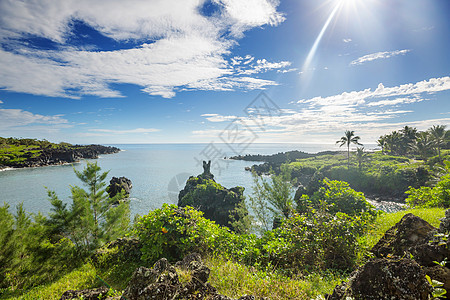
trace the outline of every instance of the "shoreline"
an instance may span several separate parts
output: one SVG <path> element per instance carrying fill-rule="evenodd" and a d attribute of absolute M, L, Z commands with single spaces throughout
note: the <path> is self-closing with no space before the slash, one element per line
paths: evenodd
<path fill-rule="evenodd" d="M 63 165 L 77 163 L 84 159 L 98 159 L 100 155 L 113 154 L 121 152 L 120 148 L 110 146 L 94 145 L 81 146 L 77 145 L 61 148 L 39 148 L 39 155 L 31 157 L 30 152 L 25 153 L 18 157 L 22 159 L 18 161 L 10 163 L 7 162 L 0 165 L 0 171 L 5 171 L 15 169 L 42 167 Z"/>

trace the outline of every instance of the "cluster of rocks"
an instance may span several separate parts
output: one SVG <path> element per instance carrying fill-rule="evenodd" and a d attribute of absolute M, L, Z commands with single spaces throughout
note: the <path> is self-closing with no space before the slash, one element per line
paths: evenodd
<path fill-rule="evenodd" d="M 413 300 L 430 299 L 433 288 L 425 277 L 428 276 L 432 279 L 441 282 L 448 295 L 450 295 L 450 270 L 446 262 L 450 257 L 450 240 L 445 238 L 450 230 L 450 210 L 447 210 L 438 230 L 424 220 L 412 214 L 405 215 L 400 222 L 388 230 L 376 245 L 371 250 L 375 257 L 354 272 L 352 274 L 347 282 L 340 285 L 335 288 L 332 295 L 328 296 L 326 300 L 349 299 L 409 299 Z"/>
<path fill-rule="evenodd" d="M 112 198 L 123 191 L 125 192 L 125 197 L 128 197 L 132 188 L 132 184 L 131 180 L 125 177 L 121 177 L 117 178 L 118 177 L 112 177 L 112 178 L 109 185 L 106 189 L 108 193 L 110 198 Z"/>
<path fill-rule="evenodd" d="M 32 150 L 39 150 L 40 152 L 38 156 L 30 151 L 23 153 L 22 157 L 26 159 L 24 161 L 10 162 L 3 162 L 4 166 L 16 168 L 35 167 L 53 165 L 57 165 L 76 162 L 82 159 L 95 159 L 102 154 L 111 154 L 119 152 L 119 148 L 110 146 L 94 145 L 87 145 L 83 146 L 79 145 L 73 145 L 56 148 L 45 148 L 29 149 Z"/>
<path fill-rule="evenodd" d="M 214 221 L 220 225 L 232 228 L 231 224 L 233 220 L 231 216 L 234 212 L 236 208 L 244 199 L 244 188 L 239 186 L 228 189 L 215 182 L 214 177 L 210 170 L 211 161 L 203 163 L 204 172 L 196 177 L 192 176 L 187 180 L 186 185 L 183 190 L 181 190 L 178 196 L 178 206 L 180 207 L 191 206 L 204 213 L 204 217 Z M 234 214 L 233 219 L 236 220 L 240 217 Z"/>
<path fill-rule="evenodd" d="M 199 299 L 222 300 L 232 300 L 231 298 L 219 294 L 216 289 L 208 281 L 210 273 L 210 269 L 203 264 L 199 254 L 195 253 L 185 256 L 183 260 L 172 265 L 164 258 L 157 261 L 152 268 L 140 267 L 136 269 L 128 285 L 121 296 L 109 297 L 104 296 L 109 292 L 107 288 L 102 288 L 73 291 L 75 290 L 66 291 L 59 300 L 77 299 L 94 300 L 100 299 L 107 300 L 119 299 L 136 300 L 143 300 L 150 299 L 159 300 L 178 299 L 195 300 Z M 255 296 L 243 296 L 238 300 L 256 300 Z"/>

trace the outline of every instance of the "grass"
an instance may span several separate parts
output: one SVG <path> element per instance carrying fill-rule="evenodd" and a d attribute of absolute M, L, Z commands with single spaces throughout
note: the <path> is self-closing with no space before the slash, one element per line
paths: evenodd
<path fill-rule="evenodd" d="M 209 257 L 203 261 L 211 270 L 209 282 L 216 288 L 220 294 L 234 298 L 238 298 L 245 295 L 253 295 L 257 298 L 262 297 L 267 297 L 272 300 L 291 299 L 309 299 L 325 293 L 331 293 L 335 285 L 340 283 L 346 276 L 330 273 L 304 275 L 306 276 L 288 277 L 274 271 L 262 271 L 242 264 L 216 257 Z"/>
<path fill-rule="evenodd" d="M 367 255 L 367 251 L 371 249 L 383 236 L 385 232 L 401 220 L 402 217 L 408 213 L 411 213 L 423 219 L 432 225 L 438 227 L 440 223 L 440 219 L 445 216 L 445 209 L 439 208 L 426 208 L 422 209 L 410 209 L 397 212 L 393 213 L 384 213 L 378 216 L 376 220 L 367 233 L 358 240 L 363 249 L 360 254 L 361 260 L 363 256 Z"/>
<path fill-rule="evenodd" d="M 211 270 L 209 282 L 217 289 L 218 293 L 234 298 L 238 298 L 244 295 L 253 295 L 257 297 L 267 297 L 272 300 L 291 299 L 311 299 L 331 293 L 335 286 L 347 278 L 347 274 L 341 274 L 337 272 L 305 273 L 290 277 L 272 269 L 262 270 L 216 256 L 204 257 L 204 262 Z M 128 275 L 121 274 L 124 265 L 112 264 L 107 268 L 96 269 L 90 262 L 65 275 L 55 282 L 33 288 L 22 295 L 12 292 L 1 295 L 0 299 L 59 299 L 66 290 L 86 289 L 105 285 L 104 279 L 112 288 L 120 291 L 124 289 L 126 280 L 130 278 L 131 270 L 127 270 Z M 367 233 L 358 240 L 362 246 L 359 256 L 362 264 L 368 256 L 368 252 L 384 234 L 387 230 L 396 224 L 406 213 L 411 213 L 422 218 L 437 228 L 441 219 L 444 215 L 445 209 L 433 208 L 425 209 L 411 209 L 394 213 L 386 213 L 379 215 Z M 187 272 L 180 272 L 180 280 L 184 282 L 189 281 L 191 275 Z"/>
<path fill-rule="evenodd" d="M 1 296 L 2 299 L 32 300 L 41 299 L 51 300 L 54 299 L 60 299 L 61 295 L 66 291 L 71 290 L 83 289 L 100 286 L 95 268 L 90 264 L 88 263 L 64 276 L 57 281 L 43 286 L 38 286 L 34 288 L 22 295 L 16 295 L 13 293 Z"/>

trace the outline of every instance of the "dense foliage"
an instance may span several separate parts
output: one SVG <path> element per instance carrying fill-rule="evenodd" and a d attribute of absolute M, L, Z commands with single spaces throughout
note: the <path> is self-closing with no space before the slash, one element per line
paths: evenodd
<path fill-rule="evenodd" d="M 77 264 L 75 246 L 70 240 L 62 238 L 55 241 L 50 237 L 48 228 L 45 224 L 46 220 L 41 214 L 31 216 L 24 211 L 22 205 L 18 206 L 14 215 L 9 210 L 9 205 L 5 204 L 0 209 L 0 294 L 5 291 L 11 291 L 30 288 L 32 286 L 37 285 L 57 279 L 61 274 Z"/>
<path fill-rule="evenodd" d="M 49 191 L 49 199 L 52 205 L 52 210 L 48 217 L 38 214 L 27 214 L 20 204 L 16 209 L 15 214 L 11 214 L 9 204 L 4 204 L 0 209 L 0 292 L 13 292 L 55 280 L 83 262 L 94 250 L 106 242 L 124 235 L 128 229 L 129 217 L 129 208 L 127 202 L 119 201 L 123 195 L 120 194 L 113 198 L 108 198 L 104 188 L 104 183 L 107 173 L 102 173 L 96 163 L 88 163 L 85 169 L 81 172 L 75 171 L 76 175 L 87 187 L 87 191 L 75 185 L 71 187 L 73 203 L 70 208 L 51 191 Z M 120 204 L 112 204 L 118 201 Z"/>
<path fill-rule="evenodd" d="M 440 162 L 442 162 L 441 149 L 445 148 L 450 140 L 450 131 L 446 130 L 446 125 L 435 125 L 424 131 L 419 131 L 413 127 L 406 126 L 400 130 L 381 136 L 377 141 L 383 152 L 395 155 L 406 155 L 415 156 L 426 161 L 430 157 L 437 154 Z"/>
<path fill-rule="evenodd" d="M 371 215 L 375 214 L 374 207 L 366 201 L 363 193 L 351 189 L 348 183 L 341 181 L 324 179 L 321 186 L 312 196 L 304 195 L 297 201 L 298 211 L 302 213 L 306 213 L 312 209 L 319 209 L 324 206 L 330 214 L 335 214 L 339 212 L 351 215 L 361 215 L 367 213 Z"/>
<path fill-rule="evenodd" d="M 355 161 L 349 169 L 346 165 L 346 157 L 341 154 L 326 154 L 285 164 L 291 175 L 294 182 L 302 184 L 307 190 L 309 185 L 317 185 L 317 181 L 326 177 L 333 180 L 347 181 L 353 189 L 367 193 L 399 197 L 401 198 L 409 186 L 418 187 L 426 184 L 430 179 L 430 168 L 424 165 L 419 162 L 415 162 L 408 157 L 387 155 L 376 152 L 374 153 L 364 153 L 365 155 L 359 167 L 359 161 Z M 311 195 L 315 190 L 309 192 Z"/>
<path fill-rule="evenodd" d="M 141 217 L 137 221 L 134 227 L 134 234 L 141 240 L 143 247 L 142 249 L 143 253 L 142 259 L 150 263 L 154 263 L 157 259 L 164 257 L 171 261 L 176 261 L 181 259 L 185 254 L 195 251 L 201 253 L 205 253 L 205 251 L 212 248 L 215 238 L 223 234 L 226 229 L 221 228 L 213 222 L 202 217 L 203 213 L 196 210 L 189 206 L 180 208 L 174 205 L 163 204 L 162 209 L 156 209 Z"/>
<path fill-rule="evenodd" d="M 445 161 L 445 168 L 443 168 L 444 172 L 435 185 L 431 187 L 427 186 L 423 186 L 418 188 L 411 187 L 406 193 L 408 194 L 406 201 L 410 207 L 435 207 L 450 208 L 450 161 Z"/>
<path fill-rule="evenodd" d="M 88 162 L 85 169 L 81 172 L 74 170 L 76 175 L 83 183 L 88 190 L 85 190 L 77 186 L 71 186 L 72 200 L 72 204 L 70 208 L 58 198 L 54 192 L 49 191 L 49 195 L 52 208 L 49 219 L 47 223 L 53 234 L 70 239 L 80 250 L 89 251 L 97 248 L 107 242 L 122 236 L 127 232 L 130 218 L 129 205 L 128 201 L 121 201 L 125 198 L 123 192 L 118 194 L 112 198 L 109 197 L 105 189 L 106 185 L 105 180 L 108 172 L 101 173 L 100 167 L 95 163 Z"/>

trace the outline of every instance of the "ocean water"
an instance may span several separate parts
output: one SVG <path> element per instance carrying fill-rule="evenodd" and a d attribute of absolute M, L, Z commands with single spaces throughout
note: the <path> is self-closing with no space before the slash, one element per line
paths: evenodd
<path fill-rule="evenodd" d="M 252 191 L 253 180 L 250 172 L 243 170 L 248 166 L 252 166 L 253 162 L 229 160 L 223 158 L 239 154 L 271 154 L 293 150 L 298 150 L 311 153 L 327 150 L 339 150 L 335 145 L 305 144 L 253 144 L 238 153 L 235 147 L 231 148 L 226 144 L 127 144 L 125 145 L 112 145 L 124 150 L 116 154 L 104 155 L 95 160 L 86 160 L 70 165 L 66 165 L 7 170 L 0 172 L 0 203 L 8 202 L 12 208 L 22 202 L 26 211 L 35 213 L 40 212 L 47 214 L 51 208 L 47 194 L 47 188 L 56 192 L 60 199 L 67 203 L 71 203 L 70 194 L 70 186 L 82 184 L 74 173 L 73 169 L 82 170 L 88 161 L 96 161 L 103 171 L 110 171 L 107 178 L 108 183 L 112 176 L 119 177 L 124 176 L 130 179 L 133 185 L 130 196 L 130 206 L 132 215 L 138 214 L 143 215 L 165 203 L 177 203 L 178 192 L 183 188 L 188 176 L 202 174 L 202 160 L 213 159 L 211 170 L 217 182 L 228 188 L 239 185 L 245 187 L 245 195 L 249 195 Z"/>

